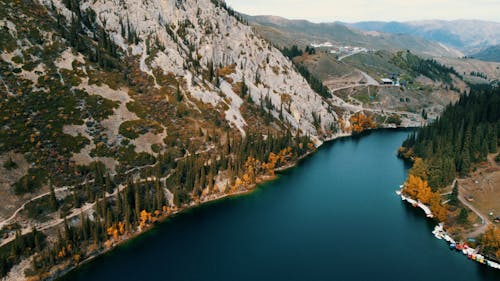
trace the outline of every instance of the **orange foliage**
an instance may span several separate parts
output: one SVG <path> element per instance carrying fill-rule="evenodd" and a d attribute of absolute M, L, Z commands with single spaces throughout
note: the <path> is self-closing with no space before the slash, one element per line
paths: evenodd
<path fill-rule="evenodd" d="M 276 165 L 279 159 L 278 155 L 275 154 L 271 152 L 269 156 L 268 161 L 267 163 L 263 163 L 262 166 L 267 172 L 268 173 L 273 176 Z"/>
<path fill-rule="evenodd" d="M 351 128 L 354 133 L 359 133 L 365 130 L 370 129 L 376 128 L 376 124 L 373 120 L 371 116 L 367 116 L 360 112 L 359 112 L 355 114 L 349 119 L 349 120 L 351 124 Z"/>
<path fill-rule="evenodd" d="M 271 152 L 268 158 L 268 162 L 262 164 L 262 168 L 266 170 L 265 172 L 271 175 L 272 176 L 274 176 L 275 170 L 279 163 L 281 166 L 281 164 L 286 163 L 287 160 L 292 157 L 292 147 L 288 147 L 283 149 L 277 154 Z"/>
<path fill-rule="evenodd" d="M 116 242 L 118 240 L 120 233 L 119 235 L 119 231 L 116 226 L 117 225 L 114 225 L 112 226 L 107 229 L 107 233 L 110 237 L 111 235 Z"/>
<path fill-rule="evenodd" d="M 120 236 L 121 234 L 122 236 L 125 232 L 125 223 L 121 222 L 118 223 L 119 229 Z"/>
<path fill-rule="evenodd" d="M 64 246 L 61 250 L 62 251 L 59 251 L 57 256 L 58 258 L 62 258 L 66 257 L 66 250 Z"/>
<path fill-rule="evenodd" d="M 243 186 L 243 181 L 239 178 L 238 177 L 235 181 L 235 184 L 231 187 L 230 192 L 235 192 L 239 186 L 240 187 L 242 184 Z"/>
<path fill-rule="evenodd" d="M 220 77 L 224 77 L 232 74 L 235 73 L 236 68 L 236 64 L 232 64 L 230 65 L 229 65 L 217 70 Z"/>
<path fill-rule="evenodd" d="M 143 210 L 140 212 L 139 225 L 141 228 L 141 229 L 145 226 L 150 222 L 152 221 L 152 217 L 151 213 L 150 213 L 145 210 Z"/>
<path fill-rule="evenodd" d="M 257 173 L 261 166 L 261 165 L 260 161 L 252 157 L 249 157 L 246 162 L 245 165 L 245 172 L 242 180 L 244 185 L 248 186 L 255 183 Z"/>
<path fill-rule="evenodd" d="M 292 156 L 292 148 L 288 147 L 283 149 L 277 154 L 271 152 L 268 158 L 268 162 L 262 162 L 252 157 L 248 157 L 244 165 L 245 169 L 242 178 L 237 178 L 233 186 L 231 186 L 229 192 L 235 192 L 238 188 L 242 186 L 247 187 L 255 184 L 259 175 L 266 174 L 273 176 L 277 166 L 287 162 Z"/>
<path fill-rule="evenodd" d="M 432 192 L 432 189 L 429 187 L 428 182 L 423 180 L 419 177 L 412 174 L 409 174 L 408 180 L 405 184 L 403 191 L 404 193 L 412 198 L 421 202 L 429 206 L 431 211 L 437 220 L 441 222 L 445 221 L 447 217 L 447 210 L 441 203 L 441 198 L 439 193 Z"/>
<path fill-rule="evenodd" d="M 429 204 L 431 199 L 432 191 L 428 184 L 428 182 L 421 179 L 420 177 L 410 174 L 404 188 L 404 193 L 417 200 L 425 204 Z"/>
<path fill-rule="evenodd" d="M 490 225 L 487 230 L 484 234 L 481 240 L 482 242 L 483 248 L 487 251 L 495 254 L 497 258 L 500 258 L 500 229 L 492 225 Z"/>

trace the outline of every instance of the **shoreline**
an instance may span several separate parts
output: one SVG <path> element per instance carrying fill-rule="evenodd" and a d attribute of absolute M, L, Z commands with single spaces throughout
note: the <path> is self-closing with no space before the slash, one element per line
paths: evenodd
<path fill-rule="evenodd" d="M 252 193 L 255 191 L 258 184 L 253 185 L 250 189 L 238 191 L 230 194 L 226 194 L 203 201 L 199 203 L 193 205 L 189 205 L 178 209 L 170 214 L 162 217 L 156 222 L 135 233 L 132 234 L 114 243 L 112 247 L 102 250 L 97 253 L 93 254 L 77 264 L 78 265 L 73 265 L 51 275 L 51 277 L 45 280 L 55 281 L 59 280 L 71 272 L 78 269 L 83 266 L 91 262 L 97 258 L 101 257 L 111 252 L 121 246 L 147 233 L 159 224 L 164 223 L 169 219 L 170 219 L 183 214 L 186 212 L 205 205 L 211 203 L 215 203 L 218 201 L 226 199 L 233 197 L 237 197 L 247 195 Z"/>
<path fill-rule="evenodd" d="M 130 242 L 142 235 L 146 233 L 158 224 L 163 223 L 170 219 L 180 215 L 190 210 L 201 207 L 208 204 L 213 203 L 230 198 L 248 195 L 257 190 L 258 186 L 272 181 L 277 179 L 277 176 L 262 176 L 266 179 L 254 184 L 245 190 L 241 190 L 230 194 L 224 194 L 203 200 L 181 208 L 159 219 L 158 223 L 154 223 L 142 230 L 136 233 L 134 233 L 117 242 L 110 248 L 102 250 L 97 253 L 93 254 L 77 264 L 68 267 L 60 271 L 57 271 L 45 280 L 55 281 L 59 280 L 71 272 L 112 251 L 128 242 Z M 353 135 L 345 133 L 332 136 L 324 141 L 313 150 L 301 156 L 291 163 L 275 169 L 275 173 L 282 173 L 297 166 L 300 162 L 311 156 L 326 144 L 330 143 L 343 138 L 353 137 Z M 410 128 L 403 127 L 401 128 L 380 128 L 375 130 L 399 130 L 412 129 Z"/>
<path fill-rule="evenodd" d="M 71 272 L 77 270 L 81 267 L 102 256 L 109 253 L 128 242 L 130 242 L 142 235 L 146 233 L 158 224 L 166 222 L 167 220 L 193 209 L 201 207 L 207 204 L 213 203 L 230 198 L 248 195 L 257 190 L 258 186 L 272 181 L 277 179 L 277 176 L 263 175 L 261 180 L 244 190 L 237 191 L 233 193 L 216 195 L 214 197 L 203 200 L 192 202 L 192 204 L 179 208 L 171 213 L 159 218 L 157 222 L 153 223 L 141 230 L 126 237 L 121 240 L 114 243 L 110 248 L 101 250 L 84 259 L 75 265 L 71 265 L 63 269 L 58 269 L 45 280 L 55 281 L 59 280 Z M 290 169 L 297 167 L 300 163 L 316 153 L 321 148 L 338 140 L 353 137 L 362 137 L 374 131 L 410 130 L 417 128 L 415 127 L 404 127 L 388 128 L 386 127 L 367 130 L 359 134 L 345 133 L 337 134 L 327 138 L 312 150 L 301 156 L 294 161 L 286 165 L 279 167 L 274 170 L 277 174 L 282 173 Z"/>
<path fill-rule="evenodd" d="M 500 263 L 493 260 L 489 260 L 477 250 L 470 247 L 465 243 L 458 243 L 444 230 L 443 223 L 440 222 L 438 225 L 436 225 L 432 233 L 437 239 L 445 241 L 449 245 L 450 249 L 456 250 L 464 255 L 469 259 L 476 262 L 484 265 L 490 268 L 496 269 L 500 270 Z M 402 190 L 402 184 L 399 190 L 396 190 L 396 194 L 404 201 L 410 204 L 414 207 L 417 207 L 423 210 L 427 218 L 434 218 L 434 216 L 428 207 L 424 204 L 407 196 L 403 195 Z"/>

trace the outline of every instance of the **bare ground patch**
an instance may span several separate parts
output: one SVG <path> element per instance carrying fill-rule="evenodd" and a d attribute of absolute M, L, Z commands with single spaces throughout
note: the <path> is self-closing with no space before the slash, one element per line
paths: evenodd
<path fill-rule="evenodd" d="M 151 132 L 141 135 L 137 138 L 132 141 L 132 142 L 135 146 L 135 152 L 139 153 L 144 152 L 148 153 L 149 154 L 157 154 L 152 150 L 151 146 L 154 144 L 163 144 L 163 141 L 167 135 L 166 131 L 165 127 L 163 133 L 159 134 L 155 134 Z"/>
<path fill-rule="evenodd" d="M 79 88 L 84 90 L 93 95 L 99 95 L 107 99 L 114 101 L 118 101 L 120 104 L 118 108 L 115 108 L 113 112 L 114 114 L 105 120 L 100 123 L 107 129 L 107 135 L 110 140 L 116 141 L 116 137 L 119 133 L 119 128 L 121 124 L 126 121 L 135 120 L 140 118 L 134 113 L 129 111 L 126 104 L 132 100 L 128 94 L 128 89 L 124 89 L 124 88 L 116 90 L 111 89 L 108 85 L 104 85 L 100 86 L 96 85 L 88 85 L 88 78 L 81 83 Z"/>
<path fill-rule="evenodd" d="M 44 193 L 49 189 L 45 187 L 39 190 L 35 193 L 26 194 L 22 196 L 15 195 L 11 186 L 28 173 L 29 165 L 25 158 L 22 154 L 10 152 L 5 154 L 0 155 L 0 196 L 5 204 L 0 204 L 0 222 L 11 216 L 24 202 L 40 194 Z M 12 169 L 5 168 L 4 165 L 10 158 L 16 165 L 16 167 Z"/>
<path fill-rule="evenodd" d="M 87 91 L 89 94 L 102 96 L 102 97 L 113 101 L 117 101 L 121 104 L 113 110 L 113 115 L 102 121 L 101 124 L 105 129 L 104 133 L 110 142 L 119 145 L 117 137 L 119 134 L 119 128 L 122 122 L 140 119 L 136 114 L 128 110 L 126 104 L 132 100 L 128 94 L 128 89 L 123 89 L 113 90 L 107 85 L 88 85 L 88 79 L 84 79 L 78 88 Z M 86 131 L 86 125 L 79 126 L 67 126 L 63 129 L 65 133 L 75 136 L 79 134 L 89 139 L 92 143 L 85 147 L 78 153 L 73 155 L 72 160 L 79 165 L 86 165 L 96 160 L 104 163 L 110 170 L 114 172 L 115 167 L 118 163 L 115 159 L 107 157 L 91 157 L 90 153 L 95 146 L 93 139 Z M 145 150 L 147 149 L 151 150 L 151 144 L 148 149 L 145 144 L 141 148 Z M 155 140 L 157 138 L 150 138 Z"/>
<path fill-rule="evenodd" d="M 493 161 L 491 161 L 494 157 L 490 156 L 490 162 L 484 164 L 468 178 L 459 180 L 459 184 L 461 188 L 463 196 L 478 210 L 486 217 L 493 221 L 495 217 L 500 217 L 500 166 Z"/>

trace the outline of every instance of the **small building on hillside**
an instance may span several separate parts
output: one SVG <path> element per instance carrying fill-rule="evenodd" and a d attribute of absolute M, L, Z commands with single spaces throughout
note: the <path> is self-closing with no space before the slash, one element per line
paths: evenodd
<path fill-rule="evenodd" d="M 381 81 L 382 84 L 385 85 L 393 85 L 393 83 L 394 83 L 392 79 L 386 78 L 382 78 Z"/>

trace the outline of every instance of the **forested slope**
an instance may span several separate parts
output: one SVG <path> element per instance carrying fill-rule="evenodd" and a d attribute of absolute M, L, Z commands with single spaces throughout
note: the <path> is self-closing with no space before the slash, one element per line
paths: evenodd
<path fill-rule="evenodd" d="M 498 148 L 498 141 L 500 129 L 500 89 L 487 86 L 476 86 L 469 95 L 462 97 L 457 104 L 449 106 L 440 118 L 430 125 L 421 129 L 416 133 L 411 135 L 404 143 L 400 153 L 407 158 L 419 157 L 425 159 L 429 168 L 429 183 L 435 189 L 442 187 L 451 183 L 457 173 L 463 176 L 467 176 L 475 164 L 486 160 L 488 153 L 496 153 Z"/>
<path fill-rule="evenodd" d="M 493 214 L 491 208 L 498 205 L 498 198 L 490 198 L 478 200 L 473 203 L 474 199 L 468 195 L 468 202 L 464 201 L 464 197 L 458 194 L 466 189 L 458 185 L 468 182 L 469 176 L 476 194 L 492 196 L 497 196 L 498 188 L 498 171 L 497 164 L 488 162 L 488 158 L 497 153 L 500 134 L 500 89 L 487 86 L 474 86 L 470 94 L 462 97 L 457 104 L 448 106 L 440 119 L 428 126 L 422 128 L 408 138 L 400 149 L 399 154 L 405 158 L 413 160 L 414 164 L 409 173 L 408 179 L 403 188 L 405 194 L 425 204 L 429 205 L 436 219 L 444 223 L 448 231 L 459 241 L 468 237 L 463 235 L 481 235 L 476 242 L 467 241 L 468 244 L 478 248 L 491 259 L 500 260 L 500 230 L 493 222 L 487 227 L 487 217 Z M 469 215 L 473 211 L 478 217 L 474 223 L 474 218 Z M 452 189 L 445 189 L 454 182 Z M 495 162 L 499 162 L 498 153 Z M 483 204 L 490 206 L 483 209 Z"/>

